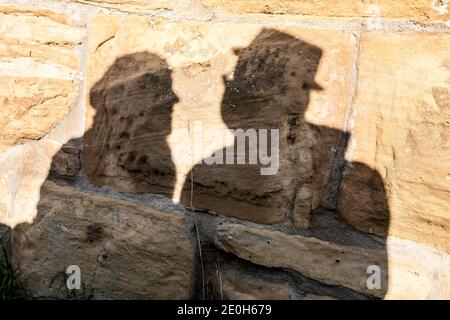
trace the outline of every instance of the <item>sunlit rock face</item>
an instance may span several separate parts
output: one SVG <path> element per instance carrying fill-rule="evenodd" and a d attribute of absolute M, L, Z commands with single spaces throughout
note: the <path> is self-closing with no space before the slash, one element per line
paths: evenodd
<path fill-rule="evenodd" d="M 80 64 L 74 48 L 81 42 L 85 34 L 85 30 L 80 23 L 73 21 L 64 15 L 45 10 L 8 7 L 1 7 L 0 12 L 0 18 L 2 22 L 0 33 L 2 40 L 0 44 L 0 76 L 1 80 L 0 95 L 1 106 L 0 111 L 0 152 L 5 151 L 7 147 L 25 143 L 28 141 L 40 139 L 62 121 L 77 97 L 78 89 L 76 79 Z"/>
<path fill-rule="evenodd" d="M 172 9 L 176 6 L 176 2 L 168 0 L 154 0 L 150 1 L 146 0 L 114 0 L 110 1 L 92 0 L 82 0 L 78 1 L 81 2 L 93 5 L 97 5 L 102 7 L 109 8 L 120 9 L 126 11 L 137 11 L 135 12 L 150 10 L 163 10 Z"/>
<path fill-rule="evenodd" d="M 419 21 L 423 23 L 444 22 L 449 18 L 447 7 L 445 1 L 414 0 L 408 1 L 402 1 L 380 0 L 375 1 L 353 0 L 348 1 L 330 0 L 326 2 L 319 0 L 304 1 L 290 0 L 264 0 L 242 1 L 212 0 L 202 0 L 203 4 L 210 8 L 215 8 L 221 10 L 226 10 L 235 14 L 256 13 L 279 14 L 296 14 L 308 16 L 312 18 L 316 16 L 325 17 L 351 17 L 356 18 L 360 17 L 409 19 Z"/>
<path fill-rule="evenodd" d="M 40 196 L 39 192 L 40 186 L 48 175 L 53 156 L 67 140 L 82 135 L 83 114 L 79 105 L 81 62 L 77 48 L 82 42 L 86 34 L 85 25 L 67 15 L 40 8 L 12 7 L 0 7 L 0 137 L 0 183 L 2 191 L 0 195 L 0 223 L 13 227 L 20 222 L 31 222 L 37 213 L 36 207 Z"/>
<path fill-rule="evenodd" d="M 72 103 L 74 102 L 77 95 L 77 87 L 75 83 L 69 80 L 62 79 L 46 78 L 47 75 L 38 73 L 33 77 L 27 77 L 26 74 L 6 76 L 1 77 L 3 89 L 1 93 L 2 104 L 2 108 L 0 112 L 2 133 L 0 135 L 0 152 L 5 151 L 8 147 L 34 140 L 38 140 L 48 133 L 58 124 L 62 121 L 67 114 Z M 31 60 L 16 59 L 12 59 L 4 63 L 10 65 L 11 68 L 16 70 L 17 66 L 25 63 L 29 63 L 33 66 L 35 62 Z"/>
<path fill-rule="evenodd" d="M 245 32 L 237 32 L 238 25 L 229 23 L 214 26 L 192 22 L 174 23 L 153 20 L 150 28 L 139 34 L 132 31 L 144 22 L 133 16 L 119 26 L 108 17 L 97 16 L 93 23 L 106 30 L 101 37 L 92 39 L 91 47 L 101 46 L 91 55 L 90 74 L 90 106 L 93 115 L 88 119 L 84 156 L 90 181 L 98 186 L 108 185 L 121 192 L 141 193 L 152 192 L 162 193 L 177 201 L 222 214 L 262 223 L 280 223 L 291 211 L 296 225 L 306 227 L 311 210 L 320 206 L 324 199 L 334 149 L 339 147 L 343 132 L 330 127 L 343 125 L 344 93 L 348 78 L 344 71 L 351 60 L 352 38 L 348 35 L 337 32 L 331 35 L 294 28 L 287 30 L 267 29 L 249 25 Z M 211 165 L 212 157 L 218 158 L 230 149 L 237 149 L 237 142 L 229 131 L 238 129 L 255 134 L 257 141 L 255 146 L 245 145 L 246 164 L 237 164 L 237 151 L 231 163 Z M 254 163 L 248 163 L 252 147 L 257 154 L 261 153 L 259 134 L 261 129 L 266 129 L 269 155 L 271 143 L 270 130 L 277 129 L 278 163 L 262 164 L 259 158 Z M 337 38 L 345 43 L 340 50 L 327 50 Z M 260 169 L 271 166 L 274 172 L 263 176 Z M 324 115 L 334 113 L 333 121 L 326 123 Z M 323 99 L 332 98 L 336 103 L 322 104 Z M 324 73 L 334 68 L 334 79 Z M 117 47 L 118 43 L 123 41 L 129 45 Z M 229 37 L 218 37 L 219 33 L 229 34 Z M 170 28 L 162 27 L 168 23 Z"/>
<path fill-rule="evenodd" d="M 448 251 L 450 247 L 450 220 L 448 214 L 450 210 L 449 192 L 450 188 L 449 168 L 450 158 L 450 95 L 449 91 L 450 71 L 450 61 L 447 53 L 450 49 L 448 35 L 440 34 L 393 35 L 385 36 L 375 33 L 362 36 L 360 56 L 358 63 L 358 90 L 355 101 L 355 122 L 347 158 L 352 163 L 363 163 L 379 172 L 379 178 L 365 172 L 360 165 L 348 165 L 345 171 L 338 208 L 346 221 L 360 230 L 386 236 L 385 229 L 380 229 L 387 217 L 383 214 L 386 210 L 381 202 L 381 185 L 385 185 L 390 208 L 390 223 L 389 234 L 430 244 Z"/>

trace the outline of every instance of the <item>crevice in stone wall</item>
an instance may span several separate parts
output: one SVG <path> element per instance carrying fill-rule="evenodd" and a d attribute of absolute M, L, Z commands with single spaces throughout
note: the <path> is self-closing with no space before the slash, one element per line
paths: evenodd
<path fill-rule="evenodd" d="M 347 161 L 345 157 L 349 149 L 349 145 L 354 118 L 353 101 L 357 90 L 358 72 L 358 65 L 357 67 L 360 47 L 360 33 L 354 33 L 355 44 L 352 61 L 349 83 L 349 89 L 346 101 L 346 109 L 344 130 L 341 134 L 339 147 L 335 150 L 332 150 L 333 154 L 331 167 L 326 189 L 326 195 L 323 207 L 329 210 L 336 210 L 337 202 L 339 194 L 339 191 L 344 171 L 347 164 Z"/>

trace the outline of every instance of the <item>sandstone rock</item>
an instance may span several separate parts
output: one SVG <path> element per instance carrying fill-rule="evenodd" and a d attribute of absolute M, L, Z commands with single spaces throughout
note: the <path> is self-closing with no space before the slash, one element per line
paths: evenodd
<path fill-rule="evenodd" d="M 138 12 L 144 12 L 150 10 L 168 10 L 172 9 L 176 6 L 176 2 L 168 0 L 111 0 L 107 1 L 97 0 L 78 0 L 75 2 L 83 3 L 100 6 L 104 7 L 109 8 L 119 9 L 123 11 Z M 73 0 L 63 0 L 69 2 L 73 2 Z"/>
<path fill-rule="evenodd" d="M 319 0 L 306 1 L 288 0 L 287 1 L 277 0 L 266 1 L 260 0 L 232 1 L 220 0 L 201 0 L 208 7 L 225 9 L 235 14 L 256 13 L 281 14 L 292 14 L 308 16 L 343 17 L 371 17 L 394 18 L 409 20 L 415 20 L 426 23 L 441 22 L 446 22 L 449 18 L 446 4 L 439 1 L 418 0 L 412 1 L 399 1 L 385 0 L 371 1 L 357 0 L 343 1 L 335 0 L 326 2 Z"/>
<path fill-rule="evenodd" d="M 56 173 L 57 176 L 62 177 L 71 178 L 75 177 L 78 173 L 81 167 L 80 154 L 80 149 L 76 146 L 70 143 L 68 143 L 63 146 L 57 154 L 53 157 L 51 165 L 51 172 Z"/>
<path fill-rule="evenodd" d="M 448 300 L 450 296 L 450 276 L 448 272 L 450 269 L 450 254 L 436 250 L 432 245 L 426 245 L 407 240 L 403 240 L 395 237 L 389 237 L 387 240 L 387 250 L 389 258 L 389 288 L 386 299 L 437 299 Z"/>
<path fill-rule="evenodd" d="M 224 275 L 223 280 L 223 293 L 225 299 L 236 300 L 289 300 L 289 288 L 286 284 L 284 285 L 262 281 L 255 278 L 251 279 L 243 279 L 239 277 Z"/>
<path fill-rule="evenodd" d="M 80 130 L 84 112 L 83 107 L 78 105 L 80 70 L 80 58 L 76 48 L 82 41 L 86 33 L 85 25 L 69 16 L 51 11 L 33 7 L 1 6 L 0 11 L 0 125 L 0 208 L 0 222 L 12 228 L 17 224 L 25 222 L 31 223 L 36 214 L 36 206 L 39 200 L 41 185 L 48 175 L 52 158 L 66 141 L 82 135 Z"/>
<path fill-rule="evenodd" d="M 215 284 L 216 299 L 233 300 L 289 300 L 291 288 L 285 279 L 282 280 L 274 278 L 272 279 L 263 277 L 257 272 L 246 272 L 232 265 L 226 265 L 225 269 L 222 267 L 216 270 Z"/>
<path fill-rule="evenodd" d="M 305 300 L 337 300 L 336 298 L 328 296 L 324 296 L 312 294 L 308 294 L 305 296 Z"/>
<path fill-rule="evenodd" d="M 2 224 L 0 224 L 0 246 L 2 246 L 2 248 L 9 248 L 10 238 L 10 228 Z"/>
<path fill-rule="evenodd" d="M 447 53 L 450 49 L 449 34 L 398 34 L 370 33 L 362 35 L 358 65 L 358 90 L 354 103 L 354 126 L 351 133 L 352 137 L 346 159 L 352 163 L 346 167 L 338 204 L 338 208 L 343 218 L 357 229 L 385 236 L 387 230 L 379 227 L 389 223 L 389 235 L 431 244 L 450 253 L 450 182 L 448 178 L 450 158 L 450 97 L 449 93 L 450 63 Z M 386 189 L 386 193 L 389 203 L 389 216 L 383 215 L 382 189 Z M 379 172 L 379 177 L 367 173 L 361 163 Z"/>
<path fill-rule="evenodd" d="M 0 6 L 0 18 L 2 22 L 0 29 L 0 58 L 30 58 L 48 64 L 54 64 L 67 67 L 74 70 L 79 70 L 80 66 L 80 62 L 74 50 L 75 46 L 81 43 L 86 34 L 86 30 L 84 25 L 78 21 L 66 15 L 43 9 L 32 7 L 4 6 Z M 27 72 L 28 77 L 33 75 L 32 69 Z"/>
<path fill-rule="evenodd" d="M 0 98 L 2 101 L 2 107 L 0 111 L 0 152 L 4 151 L 7 147 L 26 142 L 30 140 L 38 140 L 51 131 L 56 125 L 62 121 L 69 111 L 71 105 L 76 98 L 78 90 L 77 86 L 72 81 L 68 80 L 34 77 L 30 78 L 22 77 L 1 76 L 2 86 L 0 93 Z M 22 61 L 17 61 L 12 64 L 22 63 Z"/>
<path fill-rule="evenodd" d="M 156 18 L 148 20 L 142 17 L 128 16 L 124 22 L 106 15 L 96 15 L 92 21 L 93 29 L 97 30 L 90 40 L 89 78 L 90 104 L 88 112 L 84 159 L 90 181 L 98 186 L 107 185 L 119 191 L 136 193 L 155 192 L 166 194 L 176 201 L 190 202 L 190 172 L 193 165 L 232 145 L 234 140 L 227 128 L 280 129 L 280 168 L 277 174 L 270 176 L 260 176 L 260 165 L 198 165 L 194 167 L 193 203 L 196 207 L 262 223 L 274 223 L 282 221 L 291 206 L 295 208 L 295 223 L 300 226 L 307 226 L 310 209 L 319 207 L 324 197 L 324 185 L 328 176 L 332 151 L 338 144 L 342 132 L 328 128 L 341 129 L 344 125 L 345 104 L 354 42 L 353 36 L 344 32 L 309 30 L 299 28 L 265 29 L 256 25 L 227 23 L 171 22 Z M 204 131 L 210 130 L 216 134 L 203 134 L 203 152 L 198 152 L 198 123 Z M 303 186 L 297 205 L 293 200 L 298 186 Z M 319 85 L 325 89 L 319 92 Z"/>
<path fill-rule="evenodd" d="M 0 154 L 8 147 L 31 140 L 39 140 L 63 120 L 76 100 L 78 92 L 78 86 L 76 80 L 80 65 L 75 48 L 82 40 L 85 34 L 85 28 L 77 22 L 67 16 L 49 11 L 35 8 L 11 7 L 0 7 L 0 18 L 2 22 L 0 29 L 0 76 L 1 80 L 0 93 L 1 106 L 0 111 Z"/>
<path fill-rule="evenodd" d="M 73 50 L 70 46 L 64 45 L 59 46 L 52 44 L 41 43 L 41 42 L 24 39 L 19 40 L 15 38 L 12 39 L 8 38 L 3 38 L 0 42 L 0 57 L 4 58 L 11 57 L 29 57 L 40 60 L 41 59 L 46 59 L 60 65 L 66 66 L 77 71 L 80 66 L 79 58 L 73 54 Z"/>
<path fill-rule="evenodd" d="M 46 139 L 43 139 L 38 141 L 12 147 L 0 156 L 0 188 L 2 189 L 0 195 L 0 223 L 12 228 L 21 223 L 31 223 L 37 214 L 37 207 L 40 197 L 40 189 L 42 184 L 49 174 L 53 156 L 57 153 L 61 146 L 60 144 Z"/>
<path fill-rule="evenodd" d="M 448 299 L 450 293 L 448 269 L 450 265 L 450 255 L 437 251 L 433 247 L 389 237 L 386 249 L 367 249 L 363 247 L 347 246 L 330 243 L 311 237 L 305 237 L 297 235 L 289 235 L 276 231 L 246 227 L 242 225 L 230 224 L 227 230 L 218 231 L 217 245 L 225 250 L 251 262 L 269 267 L 292 269 L 312 279 L 332 285 L 341 285 L 369 295 L 390 299 Z M 379 266 L 381 273 L 381 289 L 367 289 L 367 279 L 372 273 L 367 273 L 367 268 L 372 265 Z"/>
<path fill-rule="evenodd" d="M 70 265 L 78 265 L 81 270 L 82 290 L 76 291 L 75 296 L 80 298 L 113 299 L 188 299 L 191 294 L 194 251 L 188 226 L 183 214 L 158 211 L 140 203 L 82 192 L 69 187 L 60 187 L 48 181 L 42 187 L 38 215 L 31 224 L 22 224 L 13 229 L 12 252 L 14 261 L 20 265 L 24 277 L 33 296 L 38 297 L 66 298 L 67 291 L 63 275 L 64 270 Z"/>
<path fill-rule="evenodd" d="M 2 25 L 0 29 L 1 38 L 23 40 L 29 40 L 38 43 L 45 44 L 50 47 L 53 46 L 71 46 L 79 44 L 85 35 L 85 27 L 81 22 L 66 15 L 48 10 L 35 7 L 5 6 L 0 6 L 0 12 L 2 20 Z"/>
<path fill-rule="evenodd" d="M 109 1 L 93 0 L 63 0 L 67 2 L 73 2 L 87 4 L 110 9 L 119 10 L 123 12 L 143 14 L 168 13 L 170 12 L 178 18 L 201 20 L 206 21 L 211 20 L 213 13 L 211 10 L 204 6 L 200 0 L 179 0 L 175 1 L 165 0 L 113 0 Z"/>
<path fill-rule="evenodd" d="M 391 218 L 391 211 L 389 207 L 389 201 L 387 193 L 388 190 L 382 177 L 377 170 L 373 170 L 365 164 L 358 162 L 349 162 L 345 169 L 342 182 L 340 188 L 337 204 L 337 208 L 341 215 L 349 224 L 364 232 L 375 234 L 384 237 L 388 236 Z"/>
<path fill-rule="evenodd" d="M 241 225 L 231 224 L 227 231 L 218 231 L 218 245 L 226 251 L 235 254 L 241 258 L 269 267 L 286 268 L 295 270 L 307 277 L 332 285 L 342 285 L 366 294 L 383 297 L 387 288 L 387 268 L 386 253 L 359 248 L 336 245 L 310 237 L 306 237 L 295 235 L 287 235 L 280 232 L 246 227 Z M 379 289 L 369 290 L 366 285 L 367 277 L 367 267 L 371 265 L 379 265 L 382 272 L 382 281 L 383 287 Z"/>

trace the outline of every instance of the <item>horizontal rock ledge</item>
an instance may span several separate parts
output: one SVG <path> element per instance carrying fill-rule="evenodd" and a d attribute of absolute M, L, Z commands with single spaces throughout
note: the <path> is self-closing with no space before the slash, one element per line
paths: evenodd
<path fill-rule="evenodd" d="M 361 247 L 335 244 L 312 237 L 285 234 L 279 231 L 243 226 L 245 225 L 231 224 L 217 228 L 216 245 L 222 249 L 250 262 L 268 267 L 290 269 L 298 272 L 307 277 L 329 285 L 340 285 L 371 296 L 388 299 L 449 299 L 450 293 L 444 283 L 450 283 L 448 272 L 450 266 L 450 256 L 444 252 L 437 250 L 433 247 L 393 237 L 388 237 L 385 248 L 373 249 L 364 248 L 365 243 L 361 243 Z M 379 266 L 381 284 L 380 289 L 369 289 L 366 282 L 373 272 L 368 272 L 368 267 L 374 265 Z"/>

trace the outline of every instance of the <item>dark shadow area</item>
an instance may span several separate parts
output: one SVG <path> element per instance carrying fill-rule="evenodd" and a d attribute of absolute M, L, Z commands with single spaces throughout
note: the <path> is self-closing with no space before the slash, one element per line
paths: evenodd
<path fill-rule="evenodd" d="M 321 49 L 285 33 L 269 29 L 263 29 L 247 48 L 234 49 L 238 59 L 231 81 L 224 78 L 225 92 L 222 100 L 221 111 L 223 121 L 229 129 L 254 130 L 257 136 L 262 129 L 279 129 L 279 168 L 274 174 L 266 175 L 261 174 L 262 165 L 259 158 L 257 164 L 249 164 L 249 143 L 245 147 L 246 164 L 234 165 L 227 164 L 221 165 L 197 164 L 193 170 L 194 207 L 210 210 L 226 215 L 265 224 L 280 223 L 289 215 L 296 226 L 307 227 L 311 210 L 320 207 L 326 196 L 326 185 L 330 172 L 333 154 L 331 150 L 339 145 L 342 133 L 334 129 L 313 125 L 307 122 L 304 116 L 309 104 L 311 91 L 323 89 L 314 81 L 322 55 Z M 182 199 L 183 203 L 188 203 L 191 181 L 187 181 Z M 229 148 L 215 152 L 225 158 Z M 233 147 L 236 161 L 238 143 L 236 139 Z M 270 155 L 271 137 L 267 137 L 267 148 Z M 258 154 L 263 139 L 258 139 Z"/>
<path fill-rule="evenodd" d="M 345 151 L 348 134 L 335 129 L 314 125 L 304 119 L 312 90 L 324 90 L 314 81 L 322 56 L 321 49 L 285 33 L 265 28 L 248 47 L 235 50 L 238 60 L 232 79 L 224 78 L 225 91 L 221 106 L 222 119 L 229 129 L 279 130 L 279 168 L 274 175 L 261 175 L 261 168 L 265 166 L 258 158 L 257 164 L 196 164 L 192 170 L 193 182 L 188 178 L 183 189 L 182 204 L 189 204 L 192 193 L 193 207 L 262 224 L 286 223 L 293 230 L 302 230 L 321 239 L 347 245 L 358 246 L 359 237 L 350 233 L 341 218 L 357 229 L 385 237 L 389 226 L 389 211 L 382 179 L 378 173 L 363 164 L 346 163 L 342 158 Z M 172 197 L 175 180 L 175 168 L 166 139 L 171 132 L 172 110 L 178 99 L 172 89 L 171 70 L 163 59 L 151 53 L 143 52 L 120 57 L 90 90 L 90 104 L 96 111 L 92 126 L 83 137 L 82 148 L 80 141 L 71 141 L 55 156 L 48 179 L 61 184 L 73 184 L 83 175 L 77 172 L 83 169 L 91 183 L 97 187 L 107 186 L 118 192 L 129 193 L 156 193 Z M 83 241 L 78 250 L 91 250 L 90 242 L 102 242 L 111 232 L 86 222 L 86 229 L 83 234 L 74 234 L 72 242 Z M 32 225 L 22 224 L 13 231 L 13 238 L 33 236 L 32 228 L 40 224 L 51 208 L 43 200 L 48 194 L 43 186 L 38 215 Z M 377 249 L 385 254 L 379 262 L 382 269 L 382 296 L 386 293 L 388 280 L 386 243 L 380 240 Z M 314 218 L 314 212 L 322 210 L 326 201 L 336 213 L 336 224 Z M 127 247 L 119 247 L 106 252 L 100 251 L 97 263 L 113 256 L 128 257 Z M 327 187 L 335 170 L 339 171 L 334 183 L 340 184 L 342 195 L 330 195 Z M 51 255 L 52 249 L 48 248 L 39 259 L 61 259 Z M 229 148 L 216 151 L 215 156 L 226 155 Z M 119 258 L 129 270 L 133 273 L 133 266 L 128 265 L 125 258 Z M 34 281 L 39 281 L 39 269 L 33 272 Z M 74 205 L 72 216 L 77 219 L 77 210 Z M 373 224 L 379 225 L 377 230 L 370 229 Z M 45 232 L 40 232 L 39 237 L 45 237 Z M 340 147 L 339 153 L 331 151 Z M 258 138 L 258 153 L 261 142 Z"/>
<path fill-rule="evenodd" d="M 84 136 L 83 155 L 85 169 L 90 181 L 97 186 L 109 185 L 119 192 L 137 193 L 147 192 L 164 194 L 171 197 L 174 183 L 175 168 L 172 162 L 170 149 L 166 141 L 168 136 L 171 132 L 171 119 L 173 106 L 178 100 L 172 89 L 171 71 L 164 60 L 153 54 L 144 52 L 120 57 L 107 71 L 100 81 L 95 84 L 90 92 L 90 104 L 96 111 L 92 127 Z"/>

